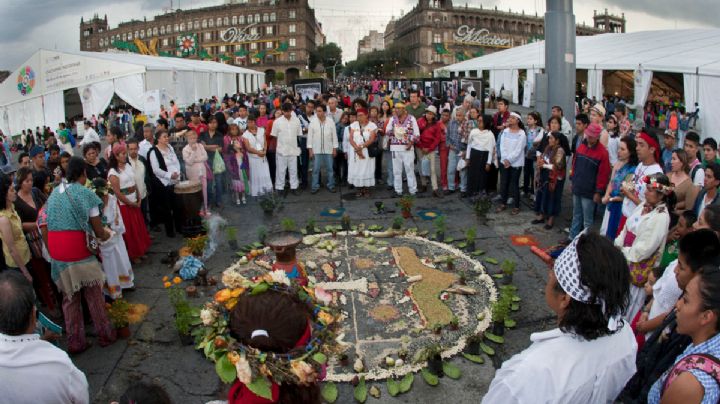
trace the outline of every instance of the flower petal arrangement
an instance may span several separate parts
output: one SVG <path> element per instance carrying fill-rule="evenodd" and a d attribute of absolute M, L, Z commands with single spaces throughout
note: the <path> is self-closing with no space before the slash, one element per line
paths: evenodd
<path fill-rule="evenodd" d="M 237 379 L 255 394 L 266 399 L 271 399 L 271 384 L 275 383 L 281 385 L 285 383 L 305 385 L 317 382 L 323 374 L 328 355 L 338 353 L 338 345 L 335 332 L 340 314 L 338 310 L 325 305 L 316 298 L 314 289 L 302 287 L 290 281 L 283 270 L 271 271 L 251 279 L 246 278 L 231 267 L 222 274 L 222 281 L 225 287 L 216 292 L 212 300 L 204 304 L 193 324 L 192 334 L 196 342 L 196 349 L 202 350 L 207 359 L 215 363 L 216 372 L 224 383 L 233 383 Z M 229 326 L 230 312 L 244 294 L 257 295 L 270 291 L 290 294 L 306 305 L 310 318 L 310 338 L 305 346 L 295 348 L 286 353 L 266 352 L 240 342 L 231 334 Z"/>

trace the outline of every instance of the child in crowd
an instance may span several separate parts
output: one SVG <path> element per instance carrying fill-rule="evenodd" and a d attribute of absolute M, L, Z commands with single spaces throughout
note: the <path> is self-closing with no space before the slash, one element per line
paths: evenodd
<path fill-rule="evenodd" d="M 103 225 L 109 228 L 111 237 L 105 241 L 100 243 L 100 252 L 103 270 L 106 276 L 105 293 L 112 299 L 122 298 L 122 289 L 129 289 L 134 288 L 134 277 L 128 253 L 122 236 L 125 232 L 125 227 L 117 198 L 109 192 L 107 181 L 101 178 L 95 178 L 92 183 L 95 192 L 101 199 L 103 203 Z"/>
<path fill-rule="evenodd" d="M 199 215 L 202 216 L 209 214 L 208 205 L 207 181 L 206 168 L 206 164 L 208 156 L 206 151 L 202 144 L 198 143 L 198 134 L 193 130 L 189 130 L 186 134 L 187 143 L 182 150 L 182 156 L 185 163 L 186 174 L 189 181 L 198 181 L 201 183 L 203 196 L 203 208 Z"/>
<path fill-rule="evenodd" d="M 224 137 L 225 163 L 231 178 L 231 187 L 235 199 L 236 205 L 246 204 L 246 194 L 249 187 L 247 171 L 249 166 L 248 158 L 242 142 L 240 129 L 237 124 L 229 124 L 228 134 Z"/>

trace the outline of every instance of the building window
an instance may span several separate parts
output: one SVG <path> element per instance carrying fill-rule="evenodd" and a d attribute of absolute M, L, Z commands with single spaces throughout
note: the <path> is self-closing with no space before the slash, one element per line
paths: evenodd
<path fill-rule="evenodd" d="M 253 35 L 257 34 L 257 27 L 251 27 L 250 31 L 251 35 Z"/>
<path fill-rule="evenodd" d="M 253 22 L 253 15 L 248 15 L 247 20 L 248 24 L 252 24 Z"/>
<path fill-rule="evenodd" d="M 201 23 L 201 27 L 203 28 L 207 28 L 208 22 L 207 24 L 207 19 L 203 19 Z"/>
<path fill-rule="evenodd" d="M 84 30 L 83 32 L 83 36 L 85 37 L 89 36 L 89 30 Z"/>
<path fill-rule="evenodd" d="M 250 49 L 253 50 L 257 50 L 257 44 L 256 42 L 252 42 L 250 45 Z"/>
<path fill-rule="evenodd" d="M 86 42 L 86 48 L 90 48 L 91 46 L 91 42 L 92 41 L 88 40 Z"/>
<path fill-rule="evenodd" d="M 162 43 L 163 46 L 168 46 L 169 43 L 168 38 L 163 38 Z"/>
<path fill-rule="evenodd" d="M 295 47 L 296 45 L 296 39 L 294 38 L 290 38 L 289 41 L 289 46 L 291 47 Z"/>
<path fill-rule="evenodd" d="M 296 11 L 294 10 L 290 10 L 288 13 L 288 17 L 289 19 L 293 19 L 296 18 Z"/>
<path fill-rule="evenodd" d="M 296 59 L 296 53 L 294 52 L 290 52 L 288 58 L 289 61 L 294 62 Z"/>
<path fill-rule="evenodd" d="M 254 19 L 256 23 L 260 23 L 261 19 L 260 18 L 260 14 L 255 14 L 255 15 Z"/>
<path fill-rule="evenodd" d="M 123 33 L 122 36 L 122 41 L 126 41 L 127 39 L 127 37 L 125 33 Z"/>
<path fill-rule="evenodd" d="M 290 24 L 289 27 L 289 33 L 295 33 L 296 31 L 296 25 L 294 24 Z"/>
<path fill-rule="evenodd" d="M 276 20 L 276 13 L 274 12 L 270 14 L 270 20 L 271 22 L 275 22 Z"/>
<path fill-rule="evenodd" d="M 271 42 L 266 42 L 266 49 L 273 49 L 273 42 L 269 41 Z"/>
<path fill-rule="evenodd" d="M 439 33 L 435 33 L 433 36 L 433 43 L 441 43 L 442 41 L 441 34 Z"/>
<path fill-rule="evenodd" d="M 193 23 L 193 27 L 196 29 L 199 29 L 200 27 L 200 22 L 199 20 L 195 20 Z"/>
<path fill-rule="evenodd" d="M 221 45 L 220 48 L 220 52 L 222 53 L 226 52 L 226 47 L 225 45 Z"/>
<path fill-rule="evenodd" d="M 267 26 L 266 29 L 266 34 L 271 35 L 273 34 L 273 26 Z"/>
<path fill-rule="evenodd" d="M 236 25 L 237 23 L 237 16 L 232 16 L 231 21 L 233 25 Z"/>
<path fill-rule="evenodd" d="M 150 28 L 148 28 L 146 34 L 149 37 L 153 36 L 152 35 L 152 29 Z"/>
<path fill-rule="evenodd" d="M 160 34 L 163 35 L 165 34 L 165 28 L 166 27 L 162 26 L 160 28 Z"/>
<path fill-rule="evenodd" d="M 212 39 L 212 33 L 210 32 L 204 32 L 203 37 L 204 40 L 208 41 Z"/>
<path fill-rule="evenodd" d="M 168 35 L 171 31 L 171 27 L 172 26 L 168 25 L 166 27 L 166 33 L 168 33 Z"/>
<path fill-rule="evenodd" d="M 224 17 L 223 22 L 223 24 L 227 26 L 228 24 L 229 26 L 229 19 L 226 15 L 226 17 Z"/>
<path fill-rule="evenodd" d="M 140 31 L 140 38 L 143 39 L 144 39 L 145 35 L 145 31 Z"/>
<path fill-rule="evenodd" d="M 182 23 L 180 25 L 180 31 L 185 31 L 185 25 L 186 24 Z"/>
<path fill-rule="evenodd" d="M 139 31 L 135 31 L 133 37 L 137 39 L 138 37 L 139 39 Z"/>
<path fill-rule="evenodd" d="M 208 27 L 214 27 L 214 21 L 213 19 L 209 19 L 208 23 Z"/>
<path fill-rule="evenodd" d="M 219 27 L 222 26 L 222 20 L 219 16 L 216 21 L 216 25 Z"/>
<path fill-rule="evenodd" d="M 269 20 L 269 15 L 266 13 L 265 12 L 262 16 L 262 21 L 264 22 L 268 22 Z"/>
<path fill-rule="evenodd" d="M 238 15 L 238 24 L 243 24 L 245 23 L 245 19 L 244 15 L 240 15 L 239 17 Z"/>
<path fill-rule="evenodd" d="M 159 28 L 155 27 L 153 29 L 153 35 L 156 36 L 158 35 L 158 29 Z"/>

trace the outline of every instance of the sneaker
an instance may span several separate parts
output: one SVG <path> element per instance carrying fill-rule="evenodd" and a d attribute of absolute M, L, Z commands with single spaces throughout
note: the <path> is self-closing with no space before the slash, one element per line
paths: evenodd
<path fill-rule="evenodd" d="M 402 198 L 403 195 L 400 193 L 395 192 L 394 194 L 393 192 L 393 198 Z"/>
<path fill-rule="evenodd" d="M 312 189 L 311 192 L 311 194 L 315 194 L 320 190 L 318 189 Z"/>
<path fill-rule="evenodd" d="M 241 200 L 239 199 L 240 198 L 236 199 L 235 204 L 239 206 L 241 204 Z"/>
<path fill-rule="evenodd" d="M 241 201 L 244 206 L 247 203 L 246 198 L 243 194 Z"/>
<path fill-rule="evenodd" d="M 329 192 L 332 193 L 336 193 L 336 188 L 334 187 L 330 188 L 329 187 Z"/>

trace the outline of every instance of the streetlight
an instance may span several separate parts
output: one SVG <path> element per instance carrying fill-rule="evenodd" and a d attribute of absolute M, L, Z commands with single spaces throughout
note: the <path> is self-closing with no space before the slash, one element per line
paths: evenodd
<path fill-rule="evenodd" d="M 333 68 L 333 83 L 335 83 L 335 68 L 342 63 L 337 63 L 335 59 L 328 59 L 329 62 L 333 63 L 332 70 Z"/>

